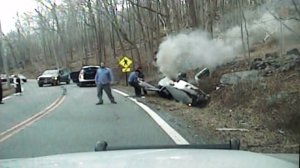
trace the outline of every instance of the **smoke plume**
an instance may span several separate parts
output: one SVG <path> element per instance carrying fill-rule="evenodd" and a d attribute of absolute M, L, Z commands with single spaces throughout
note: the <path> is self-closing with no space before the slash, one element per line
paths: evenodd
<path fill-rule="evenodd" d="M 179 72 L 186 72 L 193 69 L 206 67 L 212 70 L 218 66 L 230 61 L 231 61 L 242 53 L 241 29 L 239 24 L 219 33 L 218 38 L 212 39 L 208 37 L 208 34 L 200 30 L 191 32 L 182 32 L 176 35 L 170 35 L 160 44 L 158 53 L 157 54 L 157 64 L 159 67 L 160 71 L 170 78 L 176 77 Z M 294 11 L 294 6 L 286 1 L 285 2 L 264 4 L 255 12 L 246 11 L 245 14 L 247 19 L 247 25 L 249 36 L 250 49 L 254 43 L 263 43 L 269 40 L 285 41 L 284 42 L 286 46 L 292 43 L 299 42 L 300 32 L 300 22 L 292 19 L 288 19 L 291 16 L 298 16 Z M 292 31 L 283 26 L 282 32 L 281 29 L 281 22 L 292 29 Z M 288 18 L 279 21 L 273 17 L 275 16 L 278 18 Z M 246 33 L 244 30 L 244 36 L 246 39 Z M 283 6 L 285 8 L 279 8 Z"/>
<path fill-rule="evenodd" d="M 294 43 L 298 40 L 299 42 L 300 32 L 300 26 L 299 21 L 291 20 L 282 20 L 281 22 L 275 19 L 269 12 L 265 12 L 260 18 L 247 23 L 247 27 L 249 35 L 249 40 L 250 48 L 253 44 L 258 43 L 264 43 L 273 40 L 280 42 L 282 36 L 284 38 L 283 40 L 285 44 L 286 45 L 290 45 L 288 44 Z M 236 26 L 232 28 L 227 30 L 221 37 L 227 43 L 232 43 L 230 44 L 236 43 L 236 40 L 240 42 L 238 47 L 238 43 L 234 46 L 239 48 L 243 47 L 242 46 L 241 39 L 241 30 L 240 26 Z M 246 38 L 246 33 L 244 29 L 244 38 Z M 290 30 L 288 29 L 285 26 L 292 29 Z M 282 32 L 281 29 L 281 25 L 282 27 Z"/>
<path fill-rule="evenodd" d="M 160 71 L 168 76 L 168 77 L 173 78 L 180 72 L 185 72 L 193 69 L 207 67 L 212 69 L 235 57 L 234 50 L 233 46 L 226 44 L 223 40 L 217 39 L 213 40 L 209 39 L 208 35 L 204 32 L 198 31 L 192 32 L 187 32 L 169 36 L 167 39 L 160 44 L 159 51 L 157 54 L 157 64 L 160 68 Z"/>

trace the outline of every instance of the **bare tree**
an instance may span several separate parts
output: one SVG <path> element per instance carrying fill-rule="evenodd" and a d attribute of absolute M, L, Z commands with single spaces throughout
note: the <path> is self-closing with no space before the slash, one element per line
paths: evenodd
<path fill-rule="evenodd" d="M 296 11 L 298 14 L 299 20 L 300 18 L 300 11 L 297 5 L 295 0 L 292 0 L 292 2 Z"/>
<path fill-rule="evenodd" d="M 251 18 L 246 17 L 244 10 L 257 7 L 267 1 L 263 0 L 253 0 L 249 1 L 211 0 L 202 1 L 196 0 L 175 0 L 171 1 L 165 0 L 62 0 L 59 4 L 51 0 L 35 0 L 39 3 L 34 13 L 17 15 L 16 20 L 16 32 L 7 34 L 2 40 L 3 45 L 9 57 L 10 66 L 17 64 L 20 60 L 39 70 L 48 67 L 56 66 L 58 68 L 65 66 L 73 66 L 89 64 L 97 64 L 102 61 L 115 62 L 121 55 L 128 55 L 134 60 L 136 64 L 149 64 L 154 58 L 153 53 L 158 50 L 159 45 L 165 36 L 170 34 L 179 32 L 183 29 L 191 28 L 195 29 L 199 28 L 208 32 L 212 38 L 232 26 L 240 25 L 241 29 L 241 39 L 245 53 L 248 47 L 248 59 L 249 57 L 249 41 L 248 22 Z M 287 25 L 284 21 L 289 19 L 298 20 L 300 18 L 293 16 L 286 18 L 280 18 L 276 14 L 271 13 L 275 18 L 282 23 L 282 27 L 300 37 L 299 33 Z M 299 16 L 299 6 L 297 2 L 293 0 L 293 7 Z"/>
<path fill-rule="evenodd" d="M 7 75 L 9 75 L 8 68 L 7 58 L 4 52 L 3 45 L 3 37 L 4 33 L 2 32 L 1 19 L 0 21 L 0 57 L 2 58 L 4 70 L 5 72 L 7 81 L 8 81 L 9 76 Z M 7 82 L 7 86 L 7 87 L 9 86 L 9 82 Z"/>
<path fill-rule="evenodd" d="M 246 50 L 247 52 L 248 54 L 248 58 L 249 60 L 247 61 L 250 61 L 250 48 L 249 39 L 249 34 L 247 26 L 247 21 L 245 15 L 243 11 L 243 5 L 240 0 L 236 1 L 238 2 L 238 6 L 240 14 L 241 22 L 240 20 L 241 24 L 241 35 L 242 39 L 241 39 L 243 44 L 243 48 L 246 56 Z M 244 30 L 246 33 L 246 37 L 247 49 L 247 51 L 244 43 L 245 43 L 244 40 Z"/>

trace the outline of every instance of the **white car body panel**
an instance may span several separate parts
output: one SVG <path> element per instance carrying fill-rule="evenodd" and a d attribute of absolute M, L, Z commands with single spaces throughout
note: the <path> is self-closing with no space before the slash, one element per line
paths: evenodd
<path fill-rule="evenodd" d="M 292 161 L 283 160 L 275 157 L 257 153 L 235 150 L 221 150 L 189 149 L 150 149 L 146 150 L 129 150 L 107 151 L 60 155 L 23 159 L 18 159 L 0 160 L 0 167 L 4 167 L 9 168 L 14 167 L 33 168 L 31 167 L 48 168 L 52 167 L 61 168 L 80 168 L 84 167 L 91 168 L 107 167 L 116 168 L 122 167 L 139 168 L 151 168 L 155 167 L 162 168 L 237 168 L 297 168 L 299 164 L 299 155 L 294 155 Z"/>

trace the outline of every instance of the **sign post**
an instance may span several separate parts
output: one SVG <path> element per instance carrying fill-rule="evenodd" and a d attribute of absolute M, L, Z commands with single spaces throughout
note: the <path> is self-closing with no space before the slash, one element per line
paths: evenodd
<path fill-rule="evenodd" d="M 130 66 L 133 62 L 131 59 L 125 56 L 124 56 L 120 59 L 119 63 L 123 68 L 122 67 L 122 72 L 126 73 L 125 74 L 126 84 L 127 87 L 128 85 L 128 72 L 129 72 L 131 71 Z"/>
<path fill-rule="evenodd" d="M 128 85 L 128 72 L 125 72 L 125 77 L 126 83 L 125 81 L 127 87 Z"/>

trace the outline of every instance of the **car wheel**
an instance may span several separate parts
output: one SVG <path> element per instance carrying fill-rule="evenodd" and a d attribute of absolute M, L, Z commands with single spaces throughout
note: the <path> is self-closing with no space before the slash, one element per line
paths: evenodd
<path fill-rule="evenodd" d="M 69 79 L 67 82 L 66 80 L 66 84 L 70 84 L 70 83 Z"/>
<path fill-rule="evenodd" d="M 39 87 L 43 87 L 43 84 L 38 84 Z"/>
<path fill-rule="evenodd" d="M 84 84 L 80 82 L 77 84 L 78 87 L 82 87 L 83 85 Z"/>
<path fill-rule="evenodd" d="M 56 85 L 60 85 L 60 81 L 59 78 L 56 82 Z"/>

